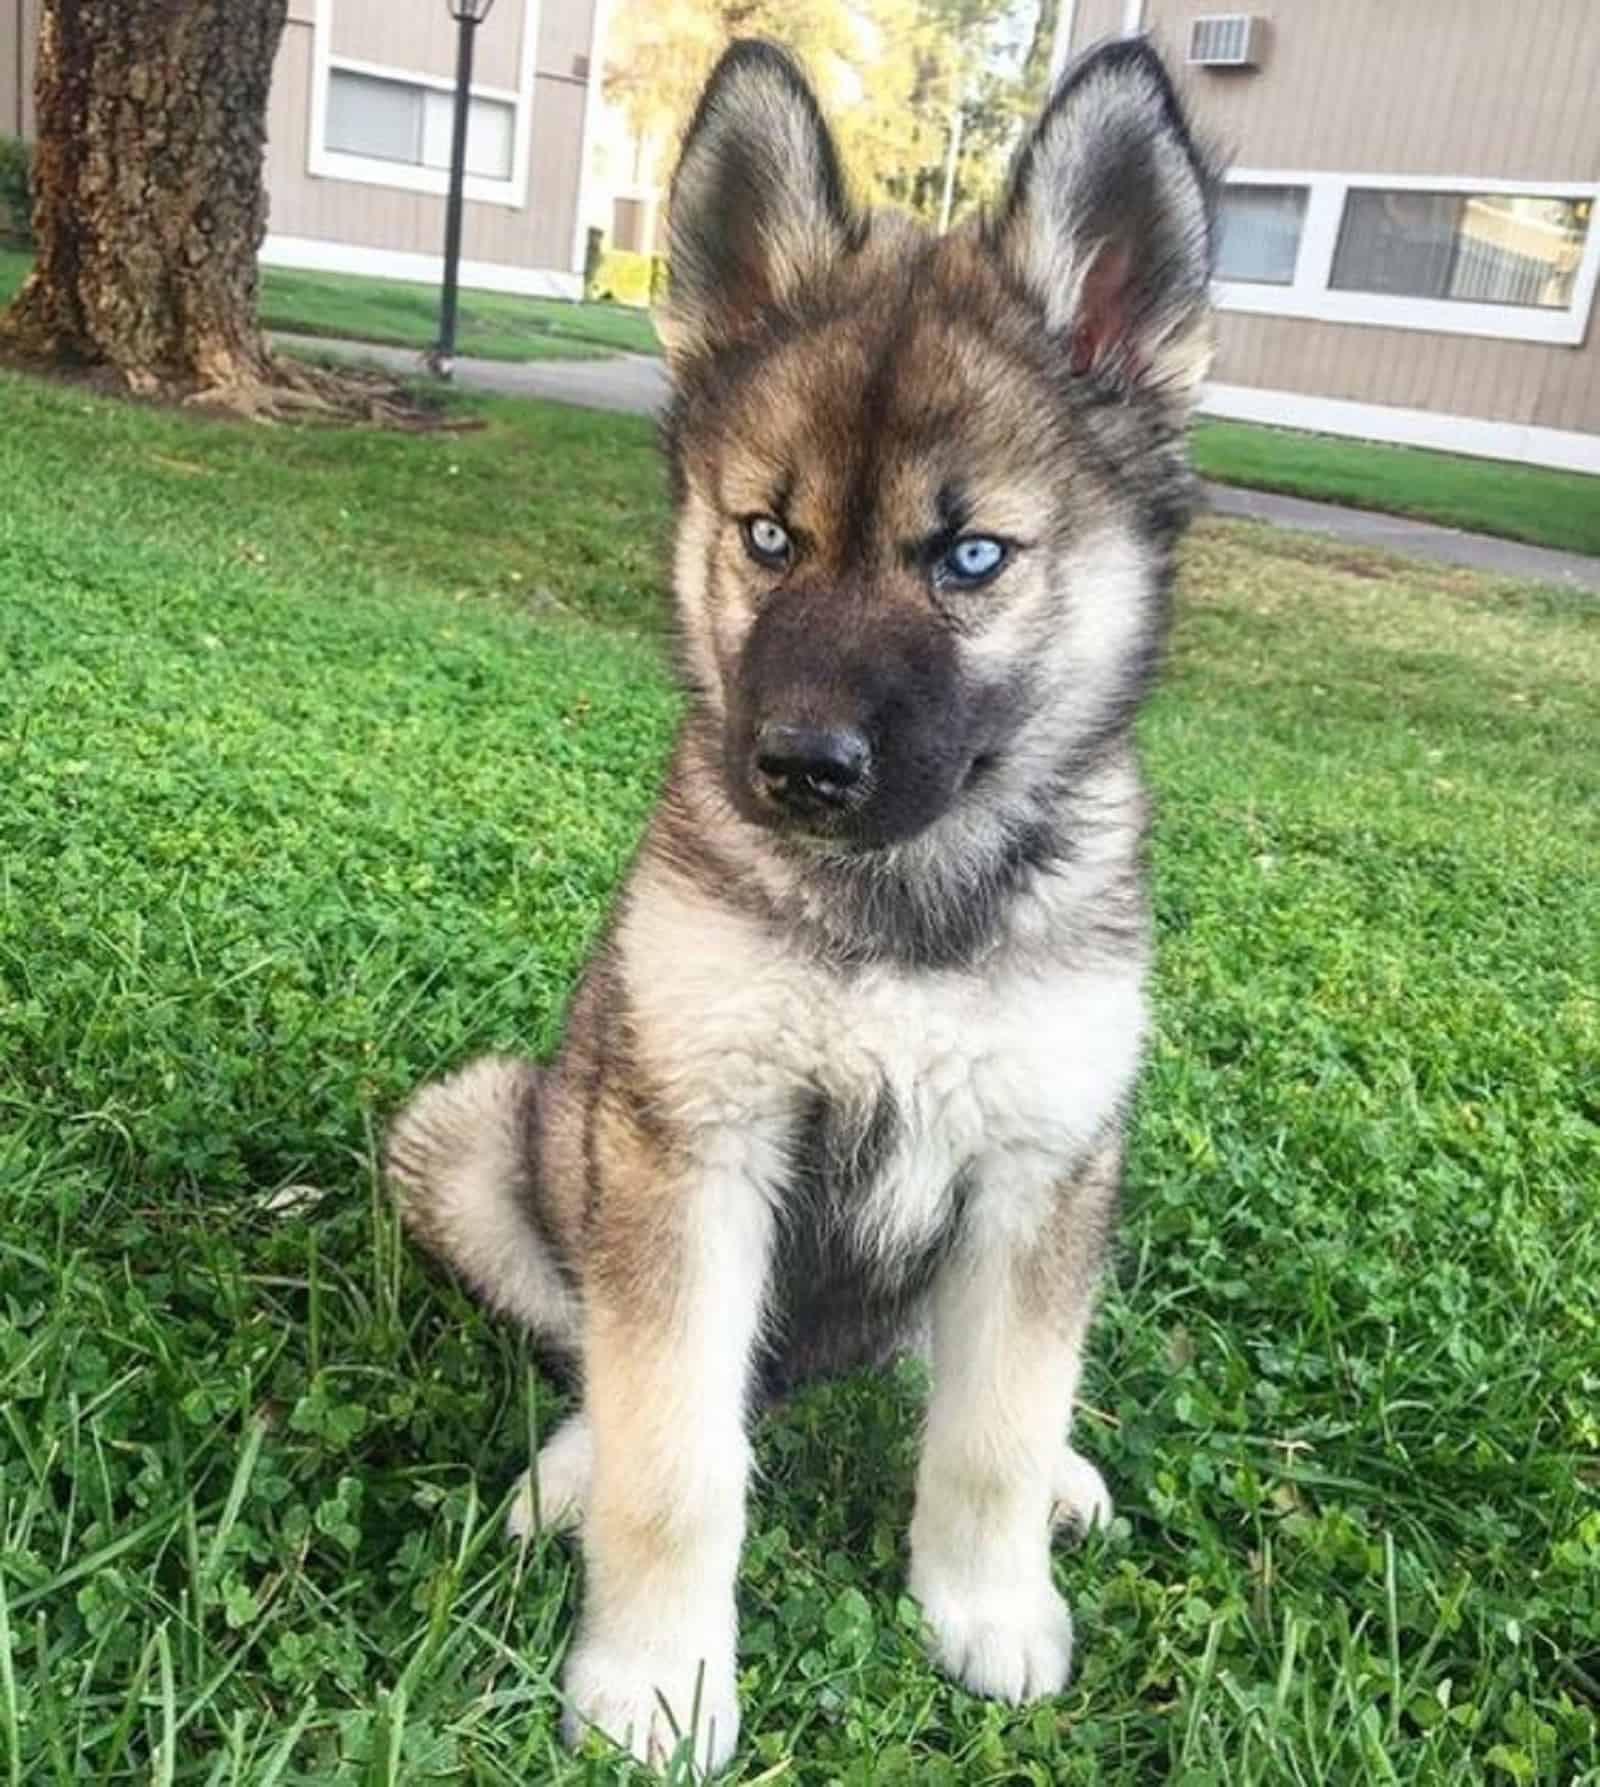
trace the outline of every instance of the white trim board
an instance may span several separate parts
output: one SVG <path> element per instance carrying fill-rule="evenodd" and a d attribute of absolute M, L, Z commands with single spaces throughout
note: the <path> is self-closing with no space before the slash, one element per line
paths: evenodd
<path fill-rule="evenodd" d="M 1425 410 L 1320 397 L 1294 392 L 1240 385 L 1208 383 L 1198 406 L 1202 416 L 1261 424 L 1600 475 L 1600 434 L 1565 430 Z"/>
<path fill-rule="evenodd" d="M 332 54 L 332 0 L 315 0 L 312 22 L 312 61 L 307 169 L 312 176 L 447 197 L 450 179 L 447 170 L 390 162 L 326 148 L 329 73 L 332 67 L 453 92 L 454 79 Z M 507 181 L 466 174 L 463 187 L 464 200 L 524 209 L 528 196 L 532 114 L 535 90 L 540 0 L 524 0 L 516 92 L 473 82 L 473 95 L 514 105 L 512 176 Z"/>
<path fill-rule="evenodd" d="M 330 53 L 328 60 L 330 69 L 368 76 L 381 80 L 390 80 L 413 86 L 423 87 L 453 95 L 456 83 L 453 75 L 443 75 L 337 55 Z M 471 97 L 488 99 L 509 105 L 516 105 L 521 97 L 517 90 L 479 82 L 475 78 L 470 85 Z"/>
<path fill-rule="evenodd" d="M 1213 303 L 1222 311 L 1573 346 L 1583 343 L 1600 275 L 1600 216 L 1591 219 L 1569 306 L 1559 309 L 1380 294 L 1332 288 L 1330 279 L 1347 193 L 1354 188 L 1366 188 L 1600 199 L 1600 183 L 1582 179 L 1563 182 L 1532 182 L 1473 176 L 1436 176 L 1320 170 L 1236 169 L 1227 173 L 1226 184 L 1304 187 L 1307 191 L 1307 204 L 1299 240 L 1293 281 L 1289 284 L 1213 281 Z"/>
<path fill-rule="evenodd" d="M 1585 196 L 1600 192 L 1600 184 L 1591 177 L 1579 177 L 1565 181 L 1526 181 L 1483 175 L 1402 174 L 1385 171 L 1232 167 L 1225 173 L 1225 183 L 1280 185 L 1300 185 L 1330 182 L 1357 187 L 1432 192 L 1458 192 L 1526 196 Z"/>
<path fill-rule="evenodd" d="M 374 248 L 303 237 L 268 234 L 258 255 L 262 264 L 299 270 L 346 273 L 438 286 L 443 277 L 443 255 Z M 582 297 L 582 273 L 462 259 L 458 276 L 461 288 L 577 301 Z"/>
<path fill-rule="evenodd" d="M 1075 31 L 1078 0 L 1061 0 L 1052 45 L 1049 66 L 1048 85 L 1052 91 L 1072 56 L 1072 44 Z"/>
<path fill-rule="evenodd" d="M 580 132 L 578 176 L 574 201 L 574 217 L 571 262 L 573 271 L 582 275 L 586 257 L 586 202 L 589 186 L 594 133 L 600 107 L 600 98 L 603 81 L 603 57 L 609 0 L 592 0 L 591 30 L 588 57 L 588 70 Z"/>

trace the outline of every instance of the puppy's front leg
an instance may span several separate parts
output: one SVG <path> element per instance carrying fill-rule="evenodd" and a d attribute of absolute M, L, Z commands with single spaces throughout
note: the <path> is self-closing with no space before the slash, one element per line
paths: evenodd
<path fill-rule="evenodd" d="M 766 1279 L 771 1233 L 770 1209 L 746 1163 L 713 1159 L 649 1184 L 620 1182 L 615 1168 L 598 1201 L 585 1277 L 585 1403 L 593 1440 L 593 1477 L 584 1517 L 585 1603 L 578 1637 L 565 1669 L 566 1737 L 575 1744 L 593 1726 L 643 1760 L 662 1766 L 691 1731 L 696 1764 L 709 1772 L 730 1758 L 737 1740 L 735 1576 L 744 1529 L 749 1450 L 745 1429 L 746 1382 Z"/>
<path fill-rule="evenodd" d="M 1072 1626 L 1067 1607 L 1053 1585 L 1050 1564 L 1051 1515 L 1065 1483 L 1084 1518 L 1106 1507 L 1097 1471 L 1064 1448 L 1105 1231 L 1116 1189 L 1117 1153 L 1106 1149 L 1055 1195 L 1043 1220 L 1027 1225 L 1003 1184 L 982 1185 L 960 1244 L 942 1270 L 934 1292 L 933 1383 L 911 1534 L 911 1590 L 923 1608 L 938 1663 L 972 1692 L 1015 1703 L 1058 1692 L 1071 1670 Z"/>

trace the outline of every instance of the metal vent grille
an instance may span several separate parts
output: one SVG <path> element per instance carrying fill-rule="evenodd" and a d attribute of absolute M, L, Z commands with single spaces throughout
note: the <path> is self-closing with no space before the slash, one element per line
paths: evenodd
<path fill-rule="evenodd" d="M 1257 61 L 1258 19 L 1250 14 L 1203 15 L 1192 20 L 1190 26 L 1187 60 L 1190 65 L 1218 67 L 1254 67 Z"/>

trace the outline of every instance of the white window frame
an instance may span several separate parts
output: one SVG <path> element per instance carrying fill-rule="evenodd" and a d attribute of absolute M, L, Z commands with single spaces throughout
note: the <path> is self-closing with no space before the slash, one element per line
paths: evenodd
<path fill-rule="evenodd" d="M 312 176 L 356 182 L 443 197 L 448 195 L 449 171 L 332 150 L 326 145 L 330 71 L 337 70 L 452 93 L 456 82 L 449 76 L 335 55 L 332 51 L 332 0 L 316 0 L 313 22 L 311 108 L 307 167 Z M 471 96 L 513 107 L 512 175 L 506 180 L 466 173 L 463 190 L 465 200 L 522 210 L 527 201 L 540 0 L 524 0 L 517 89 L 472 82 Z"/>
<path fill-rule="evenodd" d="M 1334 322 L 1579 346 L 1584 340 L 1600 274 L 1600 181 L 1526 182 L 1489 178 L 1378 173 L 1243 169 L 1228 172 L 1228 184 L 1304 187 L 1308 193 L 1292 284 L 1213 281 L 1213 301 L 1219 310 Z M 1330 282 L 1347 193 L 1353 188 L 1589 199 L 1596 202 L 1575 279 L 1571 301 L 1561 309 L 1335 290 Z"/>

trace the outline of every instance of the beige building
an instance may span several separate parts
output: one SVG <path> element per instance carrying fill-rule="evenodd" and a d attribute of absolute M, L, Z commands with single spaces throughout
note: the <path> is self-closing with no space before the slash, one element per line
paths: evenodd
<path fill-rule="evenodd" d="M 33 109 L 31 93 L 32 52 L 37 36 L 40 0 L 0 0 L 0 134 L 31 139 L 33 132 Z"/>
<path fill-rule="evenodd" d="M 1172 64 L 1196 124 L 1232 155 L 1218 241 L 1218 355 L 1205 408 L 1216 415 L 1600 473 L 1600 325 L 1594 317 L 1600 243 L 1600 0 L 1258 0 L 1246 11 L 1222 13 L 1198 0 L 1064 0 L 1058 59 L 1109 36 L 1148 32 Z"/>
<path fill-rule="evenodd" d="M 435 282 L 441 274 L 457 33 L 444 0 L 291 0 L 269 102 L 266 173 L 271 215 L 261 258 L 270 264 Z M 602 0 L 498 0 L 477 34 L 467 151 L 461 278 L 467 287 L 568 297 L 581 296 L 584 245 L 582 175 L 598 99 Z M 0 133 L 32 135 L 31 66 L 40 0 L 0 0 Z"/>

